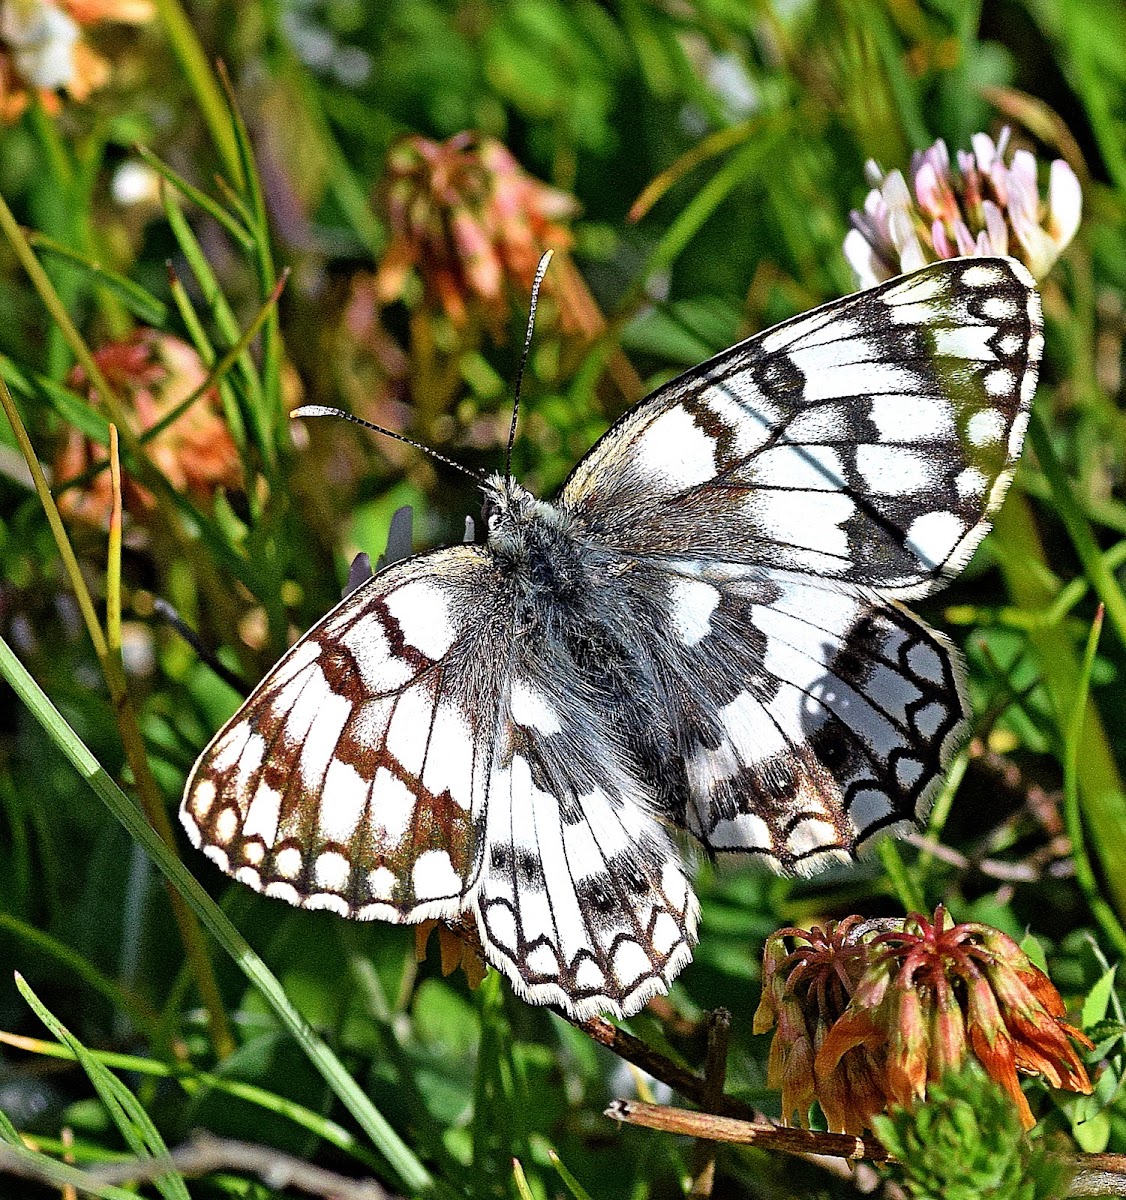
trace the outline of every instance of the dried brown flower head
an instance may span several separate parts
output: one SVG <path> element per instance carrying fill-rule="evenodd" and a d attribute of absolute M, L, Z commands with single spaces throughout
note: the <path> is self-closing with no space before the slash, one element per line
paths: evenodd
<path fill-rule="evenodd" d="M 812 930 L 784 929 L 769 937 L 764 952 L 763 997 L 755 1017 L 755 1032 L 775 1031 L 768 1068 L 768 1083 L 783 1090 L 783 1119 L 806 1123 L 812 1101 L 819 1102 L 831 1131 L 860 1134 L 890 1104 L 908 1105 L 925 1097 L 927 1085 L 972 1056 L 1009 1092 L 1026 1128 L 1035 1123 L 1017 1074 L 1040 1074 L 1051 1086 L 1088 1094 L 1092 1085 L 1072 1043 L 1092 1046 L 1086 1036 L 1063 1020 L 1064 1005 L 1054 986 L 1010 937 L 983 923 L 953 924 L 940 905 L 931 920 L 915 913 L 898 922 L 864 922 L 856 916 Z"/>
<path fill-rule="evenodd" d="M 464 326 L 474 314 L 494 328 L 508 321 L 510 288 L 525 302 L 542 251 L 569 249 L 572 239 L 566 224 L 578 209 L 574 198 L 529 176 L 502 143 L 488 137 L 465 131 L 440 144 L 415 134 L 401 139 L 389 152 L 386 210 L 393 237 L 374 280 L 378 299 L 384 304 L 403 297 L 412 278 L 421 283 L 428 305 L 444 312 L 455 325 Z"/>

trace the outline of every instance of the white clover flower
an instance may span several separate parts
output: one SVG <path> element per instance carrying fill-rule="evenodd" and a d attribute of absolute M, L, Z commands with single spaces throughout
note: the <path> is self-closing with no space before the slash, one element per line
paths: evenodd
<path fill-rule="evenodd" d="M 1016 254 L 1038 279 L 1044 277 L 1078 230 L 1082 204 L 1081 187 L 1072 169 L 1061 159 L 1050 164 L 1047 201 L 1040 200 L 1036 158 L 1028 150 L 1017 150 L 1006 163 L 1010 131 L 1006 127 L 996 143 L 984 132 L 972 137 L 973 152 L 958 151 L 956 168 L 942 139 L 912 157 L 910 188 L 900 170 L 885 173 L 874 161 L 866 164 L 866 174 L 872 184 L 861 213 L 854 210 L 842 250 L 862 288 L 935 261 L 956 256 Z"/>

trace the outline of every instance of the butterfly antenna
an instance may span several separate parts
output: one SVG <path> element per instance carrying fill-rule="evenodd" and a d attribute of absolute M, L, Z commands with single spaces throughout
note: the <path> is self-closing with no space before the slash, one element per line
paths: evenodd
<path fill-rule="evenodd" d="M 302 418 L 328 416 L 338 417 L 411 446 L 427 454 L 441 462 L 469 476 L 479 483 L 484 481 L 483 475 L 446 456 L 426 445 L 401 434 L 353 415 L 337 408 L 313 404 L 301 406 L 293 410 L 289 414 L 291 418 Z"/>
<path fill-rule="evenodd" d="M 548 249 L 540 258 L 532 286 L 527 327 L 525 341 L 516 376 L 514 402 L 506 453 L 505 474 L 506 483 L 511 480 L 511 460 L 518 419 L 522 381 L 531 345 L 540 289 L 546 271 L 554 252 Z"/>

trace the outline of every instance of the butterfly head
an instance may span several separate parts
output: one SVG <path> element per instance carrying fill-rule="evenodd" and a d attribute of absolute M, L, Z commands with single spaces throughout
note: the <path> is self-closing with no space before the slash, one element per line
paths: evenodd
<path fill-rule="evenodd" d="M 528 490 L 510 478 L 496 472 L 488 478 L 482 486 L 485 496 L 482 513 L 488 544 L 495 550 L 512 554 L 526 551 L 535 529 L 557 528 L 562 524 L 564 515 L 556 506 L 538 499 Z"/>

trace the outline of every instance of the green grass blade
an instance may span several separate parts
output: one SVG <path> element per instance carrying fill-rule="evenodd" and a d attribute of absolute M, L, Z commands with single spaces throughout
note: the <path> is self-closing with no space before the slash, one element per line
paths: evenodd
<path fill-rule="evenodd" d="M 92 1180 L 81 1170 L 29 1149 L 21 1144 L 15 1145 L 0 1145 L 0 1175 L 8 1174 L 31 1181 L 49 1185 L 61 1191 L 69 1187 L 82 1194 L 97 1197 L 101 1200 L 137 1200 L 136 1192 L 111 1185 L 101 1184 Z"/>
<path fill-rule="evenodd" d="M 372 1103 L 329 1047 L 318 1037 L 288 999 L 280 983 L 178 858 L 163 844 L 125 794 L 116 785 L 14 655 L 7 643 L 0 637 L 0 672 L 82 777 L 182 895 L 222 947 L 258 991 L 348 1111 L 367 1134 L 405 1188 L 414 1192 L 429 1192 L 434 1186 L 433 1177 Z"/>
<path fill-rule="evenodd" d="M 1047 430 L 1034 410 L 1029 425 L 1028 435 L 1045 476 L 1050 483 L 1057 510 L 1064 524 L 1087 577 L 1106 609 L 1106 613 L 1122 642 L 1126 646 L 1126 597 L 1105 560 L 1087 520 L 1075 496 L 1066 474 L 1056 454 Z"/>
<path fill-rule="evenodd" d="M 140 146 L 135 148 L 142 160 L 186 198 L 214 218 L 236 240 L 242 249 L 250 251 L 254 244 L 253 237 L 241 222 L 233 216 L 220 204 L 182 177 L 146 147 Z"/>
<path fill-rule="evenodd" d="M 673 221 L 650 255 L 641 277 L 646 280 L 656 271 L 671 267 L 707 220 L 739 184 L 770 161 L 787 130 L 784 125 L 757 130 L 758 137 L 748 137 L 746 144 L 739 150 L 701 187 Z"/>
<path fill-rule="evenodd" d="M 170 270 L 170 288 L 173 300 L 186 330 L 204 365 L 213 370 L 218 357 L 211 339 L 197 313 L 187 290 L 174 271 Z M 241 410 L 230 379 L 225 374 L 218 386 L 224 416 L 240 454 L 240 458 L 245 462 L 246 432 Z M 245 365 L 239 364 L 242 370 L 245 378 Z"/>
<path fill-rule="evenodd" d="M 190 1200 L 184 1180 L 172 1163 L 167 1147 L 148 1114 L 128 1089 L 86 1050 L 82 1044 L 41 1002 L 23 978 L 17 972 L 16 984 L 20 993 L 55 1037 L 71 1049 L 124 1139 L 135 1155 L 167 1162 L 168 1169 L 153 1182 L 165 1200 Z"/>
<path fill-rule="evenodd" d="M 232 128 L 239 154 L 245 186 L 244 194 L 254 221 L 251 231 L 255 240 L 254 256 L 259 280 L 260 298 L 264 300 L 273 293 L 277 285 L 265 200 L 249 134 L 237 103 L 233 88 L 224 67 L 219 65 Z M 262 332 L 262 393 L 252 398 L 260 406 L 255 413 L 255 425 L 260 438 L 260 447 L 267 465 L 272 466 L 276 460 L 276 435 L 282 421 L 280 376 L 281 370 L 281 337 L 278 317 L 275 309 L 268 317 Z"/>
<path fill-rule="evenodd" d="M 28 238 L 29 242 L 35 249 L 77 266 L 117 297 L 126 308 L 145 324 L 163 328 L 168 318 L 168 306 L 139 284 L 41 233 L 31 233 Z"/>
<path fill-rule="evenodd" d="M 156 8 L 168 38 L 169 43 L 194 94 L 212 139 L 220 155 L 224 170 L 238 180 L 239 160 L 232 132 L 225 110 L 222 93 L 191 20 L 178 0 L 155 0 Z"/>
<path fill-rule="evenodd" d="M 1107 731 L 1096 706 L 1091 703 L 1083 729 L 1083 744 L 1077 767 L 1079 797 L 1109 893 L 1119 915 L 1126 915 L 1126 790 Z M 1046 611 L 1059 593 L 1058 583 L 1047 569 L 1045 551 L 1030 506 L 1023 494 L 1011 494 L 995 518 L 994 549 L 1006 548 L 997 558 L 1013 601 L 1025 611 Z M 1027 636 L 1061 729 L 1079 688 L 1080 666 L 1070 632 L 1062 626 L 1036 625 Z M 1057 742 L 1063 739 L 1056 729 L 1051 735 Z"/>
<path fill-rule="evenodd" d="M 0 375 L 14 394 L 22 399 L 46 404 L 67 424 L 78 430 L 82 435 L 103 446 L 108 446 L 109 436 L 107 420 L 83 397 L 46 377 L 33 372 L 26 372 L 9 359 L 0 355 Z"/>
<path fill-rule="evenodd" d="M 207 308 L 215 322 L 216 328 L 228 345 L 237 344 L 241 332 L 238 323 L 206 258 L 182 211 L 170 192 L 166 189 L 164 195 L 166 217 L 179 246 L 200 288 Z M 250 352 L 244 352 L 240 357 L 238 378 L 242 386 L 258 449 L 263 453 L 269 433 L 261 427 L 261 416 L 264 405 L 262 382 Z M 214 358 L 207 361 L 208 366 L 212 365 Z"/>
<path fill-rule="evenodd" d="M 71 970 L 88 988 L 101 994 L 113 1004 L 128 1013 L 133 1022 L 149 1038 L 158 1042 L 161 1037 L 159 1016 L 143 1002 L 104 974 L 83 956 L 45 932 L 36 929 L 8 913 L 0 912 L 0 927 Z"/>
<path fill-rule="evenodd" d="M 519 1159 L 514 1157 L 512 1161 L 513 1173 L 513 1179 L 519 1200 L 536 1200 L 530 1187 L 521 1163 Z"/>
<path fill-rule="evenodd" d="M 108 1069 L 129 1072 L 150 1077 L 173 1079 L 190 1095 L 212 1090 L 240 1099 L 288 1120 L 331 1144 L 367 1166 L 376 1165 L 374 1157 L 353 1134 L 337 1122 L 290 1099 L 253 1084 L 151 1058 L 106 1051 L 88 1049 L 88 1053 Z M 22 1037 L 0 1032 L 0 1043 L 52 1059 L 76 1061 L 75 1055 L 66 1044 Z"/>
<path fill-rule="evenodd" d="M 570 1193 L 575 1200 L 591 1200 L 589 1193 L 582 1186 L 565 1165 L 554 1149 L 548 1149 L 548 1156 L 553 1166 Z"/>
<path fill-rule="evenodd" d="M 15 1127 L 5 1113 L 0 1108 L 0 1140 L 9 1144 L 19 1146 L 23 1144 Z"/>
<path fill-rule="evenodd" d="M 194 404 L 209 391 L 219 385 L 233 366 L 248 350 L 250 344 L 275 307 L 288 277 L 287 269 L 278 282 L 273 293 L 267 299 L 235 344 L 225 351 L 222 357 L 212 367 L 207 377 L 186 397 L 170 410 L 141 435 L 142 443 L 155 438 L 165 429 L 172 425 Z"/>

